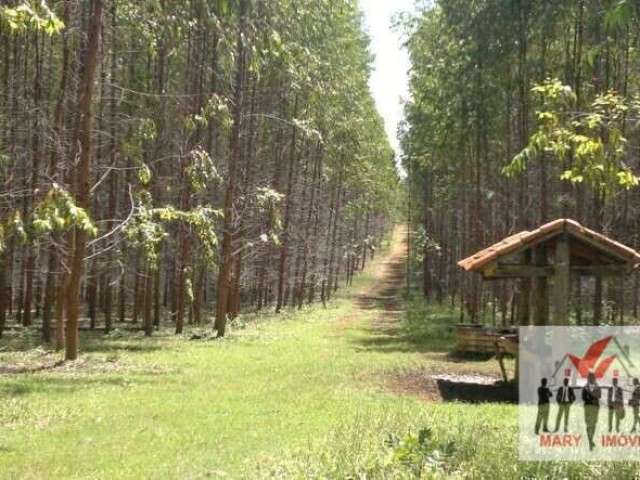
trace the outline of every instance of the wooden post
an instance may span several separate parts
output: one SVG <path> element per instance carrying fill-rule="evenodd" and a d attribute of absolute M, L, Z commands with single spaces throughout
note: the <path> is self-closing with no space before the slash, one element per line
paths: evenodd
<path fill-rule="evenodd" d="M 518 325 L 529 325 L 530 321 L 530 308 L 531 278 L 527 277 L 522 277 L 519 281 L 519 293 L 520 295 L 518 309 Z M 527 250 L 524 252 L 523 265 L 530 265 L 532 256 L 531 250 Z"/>
<path fill-rule="evenodd" d="M 544 325 L 548 324 L 549 316 L 548 291 L 547 284 L 548 284 L 547 277 L 542 276 L 534 278 L 534 325 Z M 547 251 L 545 245 L 538 245 L 534 250 L 534 262 L 536 266 L 545 266 L 547 263 Z"/>
<path fill-rule="evenodd" d="M 625 294 L 624 296 L 625 288 L 625 276 L 620 274 L 619 283 L 619 296 L 617 300 L 618 304 L 619 325 L 624 326 L 624 304 Z"/>
<path fill-rule="evenodd" d="M 499 346 L 496 346 L 497 352 L 497 359 L 499 363 L 499 367 L 500 367 L 504 382 L 508 382 L 508 377 L 503 358 L 504 356 Z M 517 358 L 516 361 L 517 363 Z"/>
<path fill-rule="evenodd" d="M 554 308 L 553 325 L 565 325 L 568 323 L 570 282 L 570 259 L 569 246 L 566 234 L 563 234 L 558 240 L 556 244 L 554 269 L 553 302 Z"/>

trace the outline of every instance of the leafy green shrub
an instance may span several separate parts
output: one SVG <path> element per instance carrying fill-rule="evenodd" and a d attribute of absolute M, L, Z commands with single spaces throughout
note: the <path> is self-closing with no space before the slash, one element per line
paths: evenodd
<path fill-rule="evenodd" d="M 446 466 L 446 461 L 451 457 L 454 452 L 454 443 L 450 441 L 442 443 L 435 442 L 431 428 L 421 428 L 416 435 L 411 432 L 401 438 L 394 434 L 390 434 L 384 444 L 391 449 L 388 459 L 387 465 L 392 466 L 396 465 L 407 469 L 417 478 L 421 478 L 424 472 L 434 472 L 443 471 Z"/>
<path fill-rule="evenodd" d="M 271 463 L 271 459 L 260 462 L 256 477 L 275 479 L 391 479 L 445 478 L 454 470 L 450 464 L 456 451 L 452 441 L 440 441 L 431 427 L 413 428 L 409 427 L 408 433 L 400 435 L 386 431 L 380 422 L 388 422 L 395 428 L 399 427 L 398 419 L 388 418 L 384 415 L 369 419 L 374 425 L 367 424 L 361 420 L 341 428 L 309 450 L 292 452 L 284 462 L 280 456 Z"/>

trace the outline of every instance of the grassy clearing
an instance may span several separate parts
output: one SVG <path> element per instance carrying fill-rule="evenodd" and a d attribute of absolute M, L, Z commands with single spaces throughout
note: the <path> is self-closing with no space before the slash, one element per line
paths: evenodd
<path fill-rule="evenodd" d="M 427 307 L 415 299 L 408 302 L 408 313 L 386 327 L 377 325 L 383 308 L 363 308 L 352 298 L 374 282 L 375 269 L 371 269 L 328 308 L 315 307 L 278 316 L 247 317 L 224 341 L 191 341 L 164 333 L 152 339 L 117 333 L 106 339 L 85 338 L 86 352 L 81 362 L 34 373 L 0 376 L 0 478 L 416 478 L 570 478 L 597 474 L 601 478 L 635 478 L 633 465 L 607 465 L 519 464 L 516 460 L 516 406 L 499 404 L 425 403 L 416 396 L 394 393 L 393 379 L 404 372 L 498 372 L 494 360 L 458 360 L 446 354 L 452 340 L 449 325 L 454 319 L 445 311 Z M 31 350 L 0 353 L 0 366 L 19 360 L 29 366 L 39 359 L 56 360 L 50 353 Z"/>
<path fill-rule="evenodd" d="M 349 341 L 356 350 L 378 366 L 373 368 L 376 378 L 364 385 L 372 396 L 368 404 L 360 404 L 353 415 L 323 438 L 291 451 L 285 456 L 268 457 L 258 462 L 260 476 L 276 478 L 428 478 L 501 479 L 560 479 L 593 477 L 607 479 L 638 479 L 640 474 L 636 463 L 585 463 L 519 462 L 517 451 L 517 406 L 502 403 L 416 402 L 418 395 L 394 395 L 394 382 L 389 380 L 409 371 L 418 371 L 426 375 L 436 373 L 498 375 L 498 368 L 494 359 L 457 359 L 448 354 L 453 344 L 452 326 L 458 319 L 450 310 L 427 305 L 418 297 L 411 297 L 405 303 L 406 309 L 395 329 L 371 330 L 363 325 L 353 326 L 348 333 Z M 426 448 L 410 442 L 425 428 L 431 433 Z M 400 446 L 389 445 L 388 438 L 397 435 L 404 439 Z M 350 391 L 351 400 L 362 392 Z"/>
<path fill-rule="evenodd" d="M 0 470 L 2 477 L 80 477 L 87 478 L 196 477 L 206 473 L 237 476 L 251 464 L 257 453 L 271 454 L 321 435 L 353 414 L 367 398 L 366 394 L 354 402 L 349 396 L 350 374 L 357 359 L 347 358 L 330 328 L 330 319 L 349 315 L 349 302 L 339 301 L 328 310 L 314 309 L 270 322 L 251 324 L 228 340 L 195 342 L 163 336 L 149 340 L 141 338 L 107 341 L 103 348 L 93 343 L 81 365 L 31 374 L 5 377 L 0 382 L 2 435 L 0 439 Z"/>

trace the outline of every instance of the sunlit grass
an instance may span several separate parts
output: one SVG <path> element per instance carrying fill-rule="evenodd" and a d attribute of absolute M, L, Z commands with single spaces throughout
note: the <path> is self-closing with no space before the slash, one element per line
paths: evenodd
<path fill-rule="evenodd" d="M 276 315 L 245 316 L 224 340 L 189 340 L 190 335 L 177 338 L 165 331 L 150 339 L 128 332 L 103 338 L 86 333 L 84 357 L 77 363 L 29 374 L 0 376 L 0 478 L 414 478 L 416 471 L 397 448 L 386 442 L 392 435 L 402 439 L 410 432 L 431 429 L 430 441 L 437 450 L 449 445 L 453 449 L 441 458 L 436 453 L 420 471 L 425 478 L 578 478 L 589 474 L 602 478 L 633 478 L 635 467 L 631 464 L 542 464 L 517 462 L 517 406 L 502 404 L 429 403 L 390 388 L 390 379 L 403 372 L 497 373 L 496 360 L 460 360 L 448 354 L 453 341 L 450 326 L 456 319 L 448 310 L 425 305 L 418 298 L 407 302 L 408 312 L 400 316 L 394 331 L 380 332 L 370 327 L 382 312 L 375 308 L 363 309 L 351 300 L 354 294 L 370 287 L 377 267 L 370 269 L 326 308 L 317 306 Z M 24 353 L 0 352 L 0 363 L 15 360 L 19 354 L 27 364 L 49 355 L 37 349 Z"/>

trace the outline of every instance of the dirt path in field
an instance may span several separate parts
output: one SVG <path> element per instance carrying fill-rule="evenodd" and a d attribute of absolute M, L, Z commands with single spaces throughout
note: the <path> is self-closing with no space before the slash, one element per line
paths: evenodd
<path fill-rule="evenodd" d="M 402 296 L 406 287 L 406 280 L 408 253 L 407 226 L 402 224 L 394 230 L 389 251 L 374 273 L 374 284 L 367 290 L 356 295 L 355 302 L 359 309 L 376 311 L 367 330 L 369 336 L 362 341 L 362 346 L 380 351 L 415 353 L 419 353 L 426 366 L 390 374 L 382 380 L 384 387 L 397 393 L 415 396 L 427 401 L 461 401 L 473 403 L 490 401 L 513 401 L 513 387 L 499 382 L 497 362 L 475 361 L 457 357 L 449 351 L 429 351 L 422 349 L 420 345 L 412 344 L 410 335 L 402 329 L 402 318 L 404 311 Z"/>
<path fill-rule="evenodd" d="M 403 225 L 395 228 L 392 236 L 390 250 L 385 260 L 378 267 L 374 273 L 374 283 L 367 291 L 360 294 L 356 297 L 356 303 L 360 308 L 369 309 L 384 309 L 385 314 L 377 317 L 375 327 L 384 330 L 385 326 L 389 328 L 394 328 L 399 316 L 402 312 L 400 298 L 403 290 L 406 286 L 407 250 L 408 245 L 407 238 L 407 227 Z"/>

